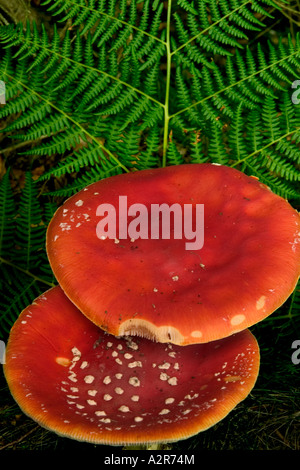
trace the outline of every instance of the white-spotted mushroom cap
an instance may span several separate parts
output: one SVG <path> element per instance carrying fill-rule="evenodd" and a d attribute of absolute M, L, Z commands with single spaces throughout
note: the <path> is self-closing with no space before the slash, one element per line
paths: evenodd
<path fill-rule="evenodd" d="M 187 164 L 114 176 L 94 183 L 70 198 L 58 210 L 49 225 L 47 236 L 47 249 L 49 260 L 56 278 L 70 300 L 92 321 L 107 332 L 117 336 L 128 335 L 144 336 L 160 342 L 170 342 L 182 345 L 212 341 L 243 330 L 264 319 L 280 306 L 294 290 L 300 272 L 300 216 L 287 201 L 273 193 L 256 179 L 229 167 L 206 164 Z M 177 238 L 173 238 L 175 223 L 171 213 L 170 236 L 154 238 L 150 218 L 155 204 L 174 209 L 176 216 Z M 116 211 L 116 238 L 96 236 L 98 224 L 103 219 L 96 210 L 104 204 L 110 204 Z M 193 217 L 196 246 L 186 247 L 192 232 L 181 230 L 177 220 L 190 225 L 190 209 Z M 130 238 L 138 219 L 145 229 L 147 221 L 149 230 L 148 238 Z M 127 220 L 119 215 L 126 213 L 124 200 L 133 215 L 137 203 L 148 209 Z M 204 223 L 201 218 L 201 204 L 204 204 Z M 201 248 L 201 232 L 203 228 L 204 243 Z M 199 209 L 196 229 L 196 207 Z M 167 210 L 164 214 L 167 227 Z M 125 197 L 120 206 L 120 196 Z"/>
<path fill-rule="evenodd" d="M 70 302 L 58 285 L 46 292 L 22 312 L 12 329 L 8 343 L 4 372 L 12 394 L 23 411 L 42 426 L 63 436 L 87 442 L 114 445 L 175 441 L 189 437 L 212 426 L 223 418 L 242 400 L 248 395 L 255 383 L 259 368 L 259 348 L 253 335 L 247 330 L 227 338 L 214 342 L 183 347 L 171 344 L 156 343 L 144 338 L 117 338 L 106 333 L 91 322 Z"/>

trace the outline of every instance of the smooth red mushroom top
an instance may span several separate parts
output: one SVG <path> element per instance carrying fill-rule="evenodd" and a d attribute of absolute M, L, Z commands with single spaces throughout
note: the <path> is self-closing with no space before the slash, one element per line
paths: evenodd
<path fill-rule="evenodd" d="M 300 216 L 286 200 L 276 195 L 256 179 L 229 167 L 207 164 L 187 164 L 114 176 L 94 183 L 70 198 L 58 209 L 49 226 L 47 236 L 47 251 L 54 274 L 66 294 L 84 314 L 100 327 L 114 335 L 143 335 L 161 342 L 170 342 L 183 345 L 215 340 L 242 330 L 265 318 L 280 306 L 292 292 L 299 276 L 300 232 Z M 115 218 L 116 236 L 101 236 L 101 232 L 112 228 Z M 161 219 L 155 217 L 157 207 L 162 208 Z M 144 236 L 148 226 L 147 238 L 139 237 L 139 233 Z M 187 244 L 191 242 L 197 242 L 191 247 Z M 170 223 L 170 233 L 168 233 L 168 219 Z M 157 232 L 157 227 L 166 231 Z M 180 233 L 180 219 L 183 227 Z"/>
<path fill-rule="evenodd" d="M 23 411 L 41 425 L 61 435 L 83 441 L 114 445 L 175 441 L 186 438 L 210 427 L 223 418 L 242 400 L 247 396 L 255 383 L 259 367 L 259 348 L 253 335 L 247 330 L 227 338 L 214 342 L 183 347 L 171 344 L 155 343 L 145 338 L 117 338 L 106 333 L 91 322 L 70 302 L 58 285 L 48 291 L 23 311 L 13 327 L 9 338 L 4 372 L 12 394 Z"/>

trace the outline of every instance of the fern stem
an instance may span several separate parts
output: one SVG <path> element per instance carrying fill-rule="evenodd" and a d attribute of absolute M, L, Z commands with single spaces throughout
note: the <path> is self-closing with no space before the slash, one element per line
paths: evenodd
<path fill-rule="evenodd" d="M 35 281 L 40 282 L 50 287 L 54 287 L 55 285 L 55 284 L 45 280 L 35 275 L 29 271 L 25 269 L 24 269 L 17 265 L 9 261 L 4 259 L 5 258 L 0 257 L 0 263 L 2 263 L 14 268 L 20 271 L 28 276 L 32 277 Z"/>
<path fill-rule="evenodd" d="M 172 0 L 169 0 L 168 4 L 167 19 L 166 44 L 167 64 L 166 87 L 165 99 L 164 110 L 164 127 L 163 150 L 163 155 L 162 166 L 165 167 L 167 162 L 166 161 L 168 144 L 169 124 L 170 119 L 169 110 L 170 88 L 170 83 L 172 59 L 170 40 L 170 30 L 171 18 Z"/>
<path fill-rule="evenodd" d="M 210 26 L 203 30 L 199 33 L 191 38 L 185 43 L 180 46 L 170 54 L 172 55 L 176 54 L 179 51 L 184 48 L 200 36 L 206 33 L 212 28 L 225 19 L 245 6 L 251 2 L 252 1 L 248 0 L 241 5 L 228 13 L 227 15 L 223 16 L 218 20 L 210 25 Z"/>

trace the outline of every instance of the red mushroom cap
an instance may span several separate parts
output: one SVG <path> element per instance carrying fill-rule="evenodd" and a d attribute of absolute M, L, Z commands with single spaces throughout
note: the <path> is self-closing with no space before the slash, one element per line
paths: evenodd
<path fill-rule="evenodd" d="M 49 226 L 47 236 L 47 251 L 54 274 L 65 293 L 86 316 L 109 333 L 119 336 L 127 334 L 145 336 L 160 342 L 170 342 L 181 345 L 212 341 L 240 331 L 262 320 L 279 307 L 293 291 L 299 277 L 300 231 L 300 216 L 287 201 L 273 193 L 256 179 L 229 167 L 206 164 L 189 164 L 114 176 L 91 185 L 70 198 L 58 209 Z M 187 249 L 187 238 L 174 238 L 175 221 L 171 218 L 170 238 L 151 238 L 149 218 L 154 204 L 179 205 L 183 217 L 186 205 L 192 209 L 192 219 L 196 221 L 196 208 L 204 204 L 204 246 L 200 249 Z M 125 213 L 119 208 L 120 196 L 126 197 L 128 210 L 135 204 L 142 204 L 148 211 L 142 222 L 147 220 L 149 229 L 148 238 L 130 238 L 129 226 L 137 217 L 128 217 L 126 229 L 128 236 L 124 237 L 124 217 L 119 226 L 119 215 Z M 101 204 L 110 204 L 116 211 L 116 238 L 101 239 L 96 235 L 99 222 L 105 218 L 98 215 Z M 201 221 L 199 216 L 197 229 L 200 237 Z"/>
<path fill-rule="evenodd" d="M 44 427 L 64 436 L 89 442 L 115 445 L 157 442 L 169 442 L 187 438 L 210 427 L 223 418 L 242 400 L 247 396 L 255 383 L 259 368 L 259 350 L 256 340 L 248 330 L 215 342 L 182 347 L 170 344 L 154 343 L 145 338 L 117 338 L 106 333 L 91 322 L 70 302 L 58 285 L 49 290 L 23 311 L 13 327 L 8 341 L 6 362 L 4 372 L 12 394 L 24 412 Z"/>

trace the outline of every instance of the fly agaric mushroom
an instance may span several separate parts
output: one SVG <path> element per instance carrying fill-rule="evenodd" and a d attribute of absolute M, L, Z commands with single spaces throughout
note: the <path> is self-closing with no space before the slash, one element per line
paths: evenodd
<path fill-rule="evenodd" d="M 273 193 L 256 179 L 229 167 L 206 164 L 188 164 L 113 176 L 92 184 L 67 200 L 58 210 L 49 225 L 47 235 L 47 250 L 50 263 L 57 280 L 68 297 L 89 319 L 109 333 L 117 336 L 128 335 L 144 336 L 159 342 L 170 342 L 180 345 L 207 342 L 222 338 L 247 328 L 267 317 L 283 303 L 293 291 L 299 277 L 300 231 L 300 216 L 287 201 Z M 189 243 L 192 233 L 192 218 L 197 247 L 187 248 L 187 236 L 180 237 L 180 228 L 188 228 Z M 164 237 L 156 230 L 169 228 L 171 232 Z M 199 248 L 202 228 L 205 243 Z M 204 206 L 204 217 L 202 221 L 200 211 Z"/>
<path fill-rule="evenodd" d="M 215 342 L 182 347 L 170 344 L 154 343 L 145 338 L 118 338 L 108 334 L 87 319 L 65 295 L 60 287 L 56 286 L 37 299 L 23 311 L 12 328 L 7 347 L 7 356 L 4 372 L 12 394 L 23 411 L 44 427 L 66 437 L 88 442 L 114 445 L 157 442 L 169 442 L 187 438 L 210 427 L 223 418 L 242 400 L 248 395 L 255 383 L 259 368 L 259 350 L 256 340 L 248 330 Z"/>

